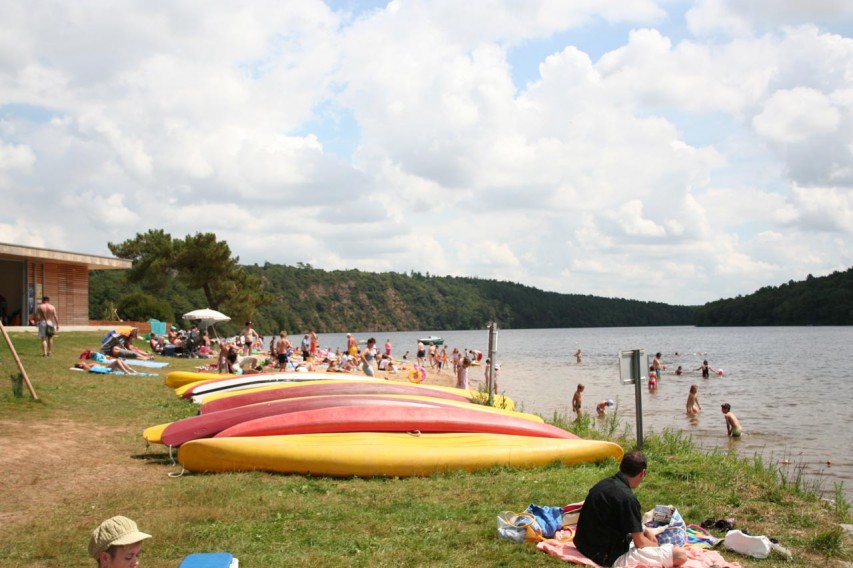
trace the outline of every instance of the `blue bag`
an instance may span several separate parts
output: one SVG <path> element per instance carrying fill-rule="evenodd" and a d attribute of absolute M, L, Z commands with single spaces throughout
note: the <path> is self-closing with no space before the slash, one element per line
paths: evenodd
<path fill-rule="evenodd" d="M 563 507 L 539 506 L 531 503 L 527 509 L 527 512 L 533 514 L 542 530 L 542 536 L 546 538 L 552 538 L 556 532 L 562 529 L 563 515 Z"/>

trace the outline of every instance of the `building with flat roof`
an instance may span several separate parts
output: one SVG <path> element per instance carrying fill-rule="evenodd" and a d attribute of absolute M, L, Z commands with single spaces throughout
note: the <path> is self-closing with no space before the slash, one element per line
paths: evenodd
<path fill-rule="evenodd" d="M 47 296 L 56 308 L 61 326 L 87 325 L 89 321 L 89 270 L 130 269 L 132 264 L 131 260 L 0 243 L 0 317 L 5 325 L 27 325 L 30 316 L 43 296 Z"/>

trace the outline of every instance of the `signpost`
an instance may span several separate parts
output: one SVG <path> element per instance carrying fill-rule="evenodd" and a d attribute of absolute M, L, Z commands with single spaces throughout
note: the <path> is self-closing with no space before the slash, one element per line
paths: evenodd
<path fill-rule="evenodd" d="M 494 378 L 496 362 L 497 334 L 498 325 L 494 322 L 488 322 L 489 338 L 488 349 L 489 373 L 487 383 L 487 387 L 489 395 L 488 400 L 488 406 L 494 406 Z"/>
<path fill-rule="evenodd" d="M 636 429 L 637 431 L 637 448 L 642 450 L 643 444 L 642 403 L 642 390 L 641 383 L 643 379 L 649 379 L 645 373 L 645 367 L 640 361 L 647 360 L 644 350 L 636 349 L 621 351 L 619 357 L 619 374 L 622 385 L 635 384 Z"/>

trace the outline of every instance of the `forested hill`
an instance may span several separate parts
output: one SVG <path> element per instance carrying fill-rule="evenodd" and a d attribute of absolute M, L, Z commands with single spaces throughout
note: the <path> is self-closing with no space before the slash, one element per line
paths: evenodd
<path fill-rule="evenodd" d="M 791 281 L 776 287 L 765 287 L 750 295 L 710 302 L 697 309 L 695 324 L 701 326 L 763 326 L 786 325 L 853 325 L 853 267 L 843 272 L 835 272 L 828 276 L 816 278 L 810 275 L 803 281 L 797 282 Z"/>
<path fill-rule="evenodd" d="M 313 268 L 309 265 L 290 266 L 267 264 L 262 266 L 246 266 L 246 271 L 262 277 L 265 289 L 275 298 L 272 302 L 259 308 L 256 320 L 263 325 L 274 322 L 273 329 L 299 330 L 314 329 L 320 332 L 341 332 L 351 330 L 371 330 L 375 331 L 473 329 L 482 327 L 489 321 L 496 321 L 504 329 L 676 325 L 693 325 L 695 308 L 640 301 L 548 292 L 514 283 L 472 278 L 427 276 L 416 273 L 369 273 L 356 270 L 328 271 Z"/>

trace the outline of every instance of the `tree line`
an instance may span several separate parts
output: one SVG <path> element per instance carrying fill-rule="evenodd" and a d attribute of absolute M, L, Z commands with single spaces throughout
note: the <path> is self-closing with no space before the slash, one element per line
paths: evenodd
<path fill-rule="evenodd" d="M 766 286 L 749 295 L 709 302 L 696 310 L 695 324 L 699 326 L 770 326 L 793 325 L 853 325 L 853 267 L 843 272 L 836 271 L 826 277 L 815 277 L 809 274 L 804 281 L 796 282 L 792 280 L 778 286 Z"/>
<path fill-rule="evenodd" d="M 778 288 L 763 288 L 751 296 L 713 302 L 700 307 L 544 291 L 512 282 L 466 277 L 440 276 L 418 273 L 371 273 L 353 269 L 326 271 L 301 262 L 294 266 L 275 264 L 241 265 L 226 243 L 208 232 L 175 239 L 161 230 L 151 230 L 121 243 L 107 243 L 114 256 L 133 260 L 133 267 L 125 271 L 90 271 L 90 318 L 99 319 L 149 320 L 179 322 L 183 313 L 206 306 L 230 315 L 232 323 L 217 326 L 222 333 L 236 332 L 245 320 L 252 319 L 260 333 L 271 334 L 283 330 L 299 333 L 312 329 L 320 333 L 355 331 L 391 331 L 477 329 L 494 320 L 505 329 L 680 325 L 771 325 L 840 324 L 853 322 L 852 272 L 783 285 Z M 835 308 L 823 304 L 830 300 Z"/>

